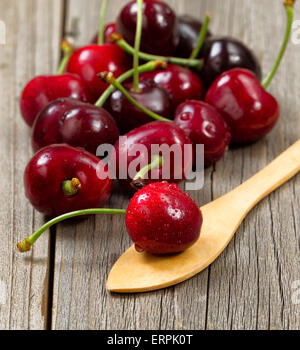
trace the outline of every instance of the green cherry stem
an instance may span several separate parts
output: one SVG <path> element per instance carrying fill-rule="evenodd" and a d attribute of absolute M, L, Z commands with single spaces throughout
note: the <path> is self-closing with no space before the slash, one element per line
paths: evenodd
<path fill-rule="evenodd" d="M 63 181 L 62 186 L 62 190 L 65 195 L 69 197 L 76 195 L 81 188 L 81 184 L 79 179 L 77 178 L 72 178 L 74 179 L 70 180 Z"/>
<path fill-rule="evenodd" d="M 207 13 L 201 29 L 198 40 L 197 44 L 190 57 L 190 59 L 196 59 L 199 54 L 202 47 L 204 43 L 206 36 L 209 24 L 211 19 L 209 14 Z"/>
<path fill-rule="evenodd" d="M 156 156 L 153 156 L 151 163 L 142 168 L 136 175 L 131 183 L 131 186 L 135 189 L 140 189 L 144 187 L 145 185 L 144 180 L 147 173 L 153 169 L 160 168 L 163 166 L 163 160 L 162 156 L 158 155 L 154 155 Z"/>
<path fill-rule="evenodd" d="M 108 4 L 108 0 L 102 0 L 102 3 L 100 13 L 99 29 L 98 38 L 98 45 L 103 45 L 104 43 L 104 35 L 105 21 Z"/>
<path fill-rule="evenodd" d="M 20 252 L 25 252 L 30 251 L 31 247 L 44 232 L 48 229 L 54 225 L 67 219 L 68 219 L 80 216 L 99 214 L 106 214 L 121 215 L 126 216 L 126 210 L 120 209 L 113 209 L 99 208 L 94 209 L 89 209 L 76 211 L 65 214 L 57 217 L 53 219 L 46 223 L 30 236 L 21 242 L 18 243 L 17 246 Z"/>
<path fill-rule="evenodd" d="M 118 81 L 114 76 L 112 72 L 103 72 L 99 74 L 98 75 L 98 76 L 101 80 L 114 86 L 114 88 L 118 89 L 131 103 L 146 114 L 153 118 L 154 119 L 160 121 L 172 122 L 171 120 L 163 117 L 153 112 L 141 105 L 133 98 L 131 96 L 127 91 Z"/>
<path fill-rule="evenodd" d="M 201 70 L 203 66 L 203 60 L 201 59 L 187 59 L 175 57 L 169 57 L 153 55 L 142 52 L 139 52 L 139 58 L 145 61 L 158 60 L 187 67 L 194 68 L 198 70 Z M 112 42 L 116 44 L 120 47 L 126 52 L 131 55 L 134 55 L 134 48 L 127 43 L 122 37 L 119 33 L 113 33 L 110 38 L 111 42 Z"/>
<path fill-rule="evenodd" d="M 150 71 L 154 71 L 156 69 L 164 69 L 167 67 L 167 63 L 162 61 L 150 61 L 145 64 L 138 67 L 138 70 L 139 74 Z M 114 85 L 110 85 L 103 93 L 95 104 L 95 106 L 99 107 L 103 107 L 103 106 L 115 89 Z M 117 80 L 120 84 L 133 76 L 134 72 L 134 69 L 131 69 L 123 74 L 123 75 L 119 76 Z"/>
<path fill-rule="evenodd" d="M 63 40 L 61 44 L 61 49 L 63 53 L 63 57 L 60 63 L 59 67 L 57 71 L 57 75 L 59 75 L 63 74 L 71 56 L 75 50 L 75 49 L 67 40 Z"/>
<path fill-rule="evenodd" d="M 137 12 L 137 18 L 136 33 L 135 37 L 134 58 L 134 70 L 133 83 L 133 87 L 132 91 L 134 92 L 138 92 L 139 90 L 139 73 L 138 69 L 139 63 L 139 54 L 141 42 L 142 33 L 143 17 L 143 0 L 137 0 L 138 11 Z"/>
<path fill-rule="evenodd" d="M 285 0 L 284 4 L 287 16 L 287 21 L 286 32 L 285 34 L 283 43 L 280 49 L 279 54 L 273 67 L 269 74 L 267 76 L 262 83 L 262 85 L 265 89 L 268 87 L 277 71 L 285 52 L 290 38 L 292 27 L 294 15 L 294 6 L 295 0 Z"/>

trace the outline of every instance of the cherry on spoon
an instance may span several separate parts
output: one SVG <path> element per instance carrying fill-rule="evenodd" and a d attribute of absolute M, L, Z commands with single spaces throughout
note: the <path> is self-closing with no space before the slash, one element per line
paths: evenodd
<path fill-rule="evenodd" d="M 180 254 L 162 257 L 155 256 L 144 253 L 139 253 L 132 247 L 121 256 L 110 271 L 106 286 L 109 291 L 123 293 L 132 293 L 152 291 L 168 287 L 184 281 L 199 273 L 215 261 L 218 256 L 224 251 L 242 222 L 251 209 L 265 197 L 294 176 L 300 171 L 300 140 L 287 150 L 260 172 L 238 187 L 224 196 L 202 207 L 203 223 L 200 238 L 192 247 Z"/>
<path fill-rule="evenodd" d="M 126 226 L 129 234 L 136 246 L 137 252 L 146 251 L 152 254 L 168 254 L 181 252 L 193 245 L 199 236 L 202 223 L 202 217 L 201 212 L 194 201 L 186 194 L 181 191 L 177 185 L 164 183 L 156 183 L 147 186 L 135 194 L 129 204 L 127 210 L 117 209 L 89 209 L 77 211 L 65 214 L 52 220 L 45 224 L 32 235 L 17 245 L 20 252 L 25 252 L 29 251 L 34 243 L 41 235 L 44 232 L 53 225 L 67 219 L 85 215 L 98 214 L 117 214 L 125 216 Z"/>

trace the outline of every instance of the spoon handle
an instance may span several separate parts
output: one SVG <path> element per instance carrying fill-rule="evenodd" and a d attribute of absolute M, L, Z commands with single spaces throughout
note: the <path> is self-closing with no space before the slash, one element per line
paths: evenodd
<path fill-rule="evenodd" d="M 226 195 L 232 198 L 233 203 L 236 203 L 236 207 L 243 211 L 245 215 L 260 201 L 269 194 L 293 177 L 300 171 L 300 140 L 299 140 L 263 169 L 241 185 Z"/>

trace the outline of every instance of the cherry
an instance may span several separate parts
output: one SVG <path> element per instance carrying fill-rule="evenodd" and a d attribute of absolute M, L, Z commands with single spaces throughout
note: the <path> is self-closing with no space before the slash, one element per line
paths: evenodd
<path fill-rule="evenodd" d="M 165 183 L 153 183 L 142 189 L 135 194 L 129 203 L 126 214 L 126 227 L 128 232 L 138 251 L 145 251 L 152 254 L 163 254 L 178 253 L 187 249 L 195 243 L 199 237 L 203 219 L 201 212 L 196 204 L 187 194 L 182 192 L 177 185 Z"/>
<path fill-rule="evenodd" d="M 140 126 L 150 122 L 153 120 L 152 118 L 128 101 L 120 91 L 116 90 L 111 96 L 106 105 L 107 109 L 115 119 L 122 135 Z M 165 89 L 150 79 L 139 82 L 139 92 L 130 91 L 132 90 L 133 83 L 128 83 L 124 85 L 129 94 L 142 105 L 154 112 L 164 117 L 169 117 L 172 113 L 172 109 L 171 98 Z"/>
<path fill-rule="evenodd" d="M 67 145 L 52 145 L 42 149 L 31 159 L 26 168 L 24 176 L 24 180 L 26 195 L 33 206 L 42 213 L 48 216 L 53 216 L 63 214 L 72 211 L 94 207 L 99 207 L 105 204 L 110 197 L 112 186 L 112 180 L 108 178 L 104 180 L 101 180 L 98 173 L 98 167 L 101 162 L 96 156 L 84 150 L 75 148 Z"/>
<path fill-rule="evenodd" d="M 65 39 L 62 43 L 62 48 L 64 55 L 56 76 L 53 75 L 49 76 L 46 75 L 38 76 L 28 82 L 22 92 L 20 100 L 20 105 L 21 113 L 26 123 L 31 127 L 33 124 L 39 112 L 52 101 L 60 97 L 66 97 L 76 99 L 85 102 L 91 102 L 91 97 L 87 88 L 83 81 L 78 76 L 71 74 L 63 74 L 66 65 L 74 49 Z"/>
<path fill-rule="evenodd" d="M 20 101 L 20 106 L 22 115 L 26 123 L 31 127 L 40 111 L 52 101 L 60 97 L 67 97 L 86 102 L 90 102 L 91 98 L 86 86 L 80 78 L 71 74 L 62 74 L 64 75 L 52 76 L 39 76 L 34 78 L 27 84 L 22 93 Z"/>
<path fill-rule="evenodd" d="M 277 70 L 284 54 L 289 40 L 293 21 L 293 2 L 287 0 L 284 4 L 286 9 L 287 17 L 287 27 L 285 37 L 277 59 L 273 68 L 262 84 L 251 71 L 238 68 L 227 71 L 214 81 L 207 93 L 205 101 L 215 107 L 225 119 L 231 129 L 233 143 L 240 144 L 247 144 L 256 141 L 264 136 L 273 128 L 277 121 L 279 116 L 279 105 L 275 98 L 265 90 L 269 85 Z"/>
<path fill-rule="evenodd" d="M 32 147 L 35 152 L 43 147 L 53 144 L 64 143 L 77 147 L 81 147 L 95 155 L 99 145 L 104 144 L 114 144 L 117 140 L 119 136 L 119 130 L 112 116 L 104 109 L 85 103 L 71 99 L 57 99 L 51 103 L 44 109 L 40 113 L 33 127 L 32 142 Z"/>
<path fill-rule="evenodd" d="M 261 69 L 258 61 L 253 52 L 241 42 L 235 39 L 228 37 L 213 37 L 206 40 L 202 49 L 202 53 L 204 60 L 204 65 L 200 75 L 208 88 L 214 80 L 224 72 L 234 68 L 245 68 L 253 71 L 259 80 L 261 79 Z"/>
<path fill-rule="evenodd" d="M 134 54 L 134 67 L 133 82 L 126 85 L 129 95 L 145 107 L 156 113 L 166 116 L 171 115 L 171 102 L 169 94 L 160 86 L 157 85 L 153 80 L 149 80 L 141 82 L 139 80 L 139 72 L 138 68 L 139 60 L 139 52 L 141 41 L 143 18 L 143 0 L 137 0 L 137 9 L 136 32 Z M 109 110 L 116 120 L 120 128 L 122 134 L 123 134 L 152 120 L 149 116 L 129 102 L 120 91 L 116 91 L 112 95 L 107 105 Z M 111 72 L 107 74 L 100 74 L 100 78 L 105 82 L 108 75 L 114 79 L 113 73 Z"/>
<path fill-rule="evenodd" d="M 116 25 L 113 21 L 113 23 L 109 23 L 105 25 L 104 32 L 104 43 L 110 43 L 110 38 L 112 34 L 116 32 Z M 92 44 L 96 44 L 100 41 L 99 40 L 98 32 L 94 37 L 91 43 Z"/>
<path fill-rule="evenodd" d="M 194 149 L 195 150 L 197 144 L 204 144 L 205 152 L 205 165 L 208 166 L 213 162 L 221 158 L 227 148 L 231 138 L 229 129 L 222 116 L 212 107 L 204 103 L 200 103 L 199 101 L 186 101 L 179 106 L 175 114 L 175 120 L 173 124 L 181 128 L 188 137 L 193 139 Z M 170 120 L 162 117 L 138 103 L 118 81 L 114 79 L 112 74 L 103 72 L 99 75 L 106 81 L 109 82 L 117 89 L 136 107 L 155 120 L 173 122 Z M 194 161 L 197 160 L 195 156 Z"/>
<path fill-rule="evenodd" d="M 199 34 L 202 28 L 202 24 L 199 20 L 192 16 L 188 15 L 183 15 L 178 17 L 178 22 L 179 42 L 176 51 L 175 55 L 179 57 L 188 58 L 197 45 Z M 209 30 L 206 34 L 206 39 L 212 36 Z"/>
<path fill-rule="evenodd" d="M 71 99 L 57 99 L 44 108 L 38 116 L 33 127 L 32 144 L 34 151 L 51 144 L 66 143 L 76 147 L 82 147 L 90 152 L 95 154 L 98 146 L 104 143 L 114 144 L 119 136 L 119 132 L 115 122 L 111 115 L 105 110 L 102 107 L 115 89 L 110 85 L 101 96 L 95 105 L 84 103 Z M 151 61 L 137 68 L 139 72 L 146 72 L 164 66 L 165 62 Z M 129 70 L 117 79 L 120 83 L 131 78 L 133 74 L 133 70 Z"/>
<path fill-rule="evenodd" d="M 147 53 L 158 54 L 164 56 L 170 56 L 175 53 L 179 38 L 177 28 L 177 19 L 173 10 L 164 2 L 157 0 L 144 0 L 143 13 L 144 21 L 142 35 L 142 44 L 141 49 Z M 131 46 L 134 43 L 137 20 L 137 15 L 138 7 L 135 0 L 128 3 L 121 11 L 117 19 L 116 26 L 117 30 Z"/>
<path fill-rule="evenodd" d="M 201 212 L 195 202 L 186 194 L 181 191 L 177 185 L 164 183 L 151 184 L 136 193 L 129 203 L 127 210 L 117 209 L 91 209 L 81 210 L 63 215 L 53 219 L 45 224 L 29 237 L 17 244 L 19 251 L 24 252 L 30 251 L 31 247 L 42 234 L 52 226 L 67 219 L 84 215 L 99 214 L 116 214 L 125 216 L 125 221 L 127 230 L 138 252 L 145 251 L 151 254 L 158 254 L 156 255 L 179 253 L 191 247 L 199 238 L 203 220 Z"/>
<path fill-rule="evenodd" d="M 182 103 L 176 110 L 174 123 L 184 131 L 185 133 L 191 140 L 194 145 L 200 144 L 204 144 L 204 163 L 206 167 L 211 165 L 222 158 L 230 143 L 231 137 L 230 129 L 224 119 L 215 108 L 204 102 L 200 101 L 191 101 L 193 100 Z"/>
<path fill-rule="evenodd" d="M 103 45 L 89 45 L 76 50 L 71 57 L 66 68 L 67 73 L 77 74 L 81 78 L 88 88 L 92 97 L 92 102 L 95 102 L 103 92 L 104 92 L 108 85 L 102 82 L 97 77 L 97 73 L 107 70 L 114 72 L 115 76 L 117 77 L 126 72 L 130 67 L 130 60 L 126 53 L 119 47 L 113 44 L 105 44 Z"/>
<path fill-rule="evenodd" d="M 164 163 L 162 167 L 158 167 L 147 174 L 148 178 L 143 181 L 144 183 L 162 180 L 175 183 L 184 180 L 184 174 L 188 174 L 192 168 L 193 156 L 192 151 L 184 153 L 184 145 L 192 144 L 189 138 L 173 123 L 160 121 L 156 121 L 144 125 L 131 131 L 125 135 L 126 137 L 119 139 L 115 145 L 115 154 L 112 155 L 112 164 L 116 164 L 116 175 L 122 187 L 127 190 L 132 191 L 132 181 L 140 178 L 131 175 L 129 170 L 129 166 L 133 161 L 138 159 L 140 164 L 147 164 L 151 163 L 151 145 L 165 145 L 178 147 L 182 152 L 182 158 L 179 162 L 175 161 L 174 156 L 171 152 L 169 161 Z M 170 177 L 166 180 L 162 175 L 169 172 Z M 140 144 L 145 147 L 146 152 L 140 149 Z M 138 168 L 137 172 L 142 169 Z"/>
<path fill-rule="evenodd" d="M 188 99 L 201 100 L 203 96 L 204 90 L 202 82 L 198 75 L 186 68 L 173 64 L 169 64 L 166 69 L 157 70 L 141 74 L 140 78 L 141 80 L 152 79 L 158 84 L 168 91 L 172 98 L 172 103 L 173 111 L 183 102 Z M 156 113 L 166 117 L 169 115 L 164 115 L 157 111 Z"/>
<path fill-rule="evenodd" d="M 230 127 L 232 135 L 232 142 L 236 144 L 246 144 L 254 142 L 266 135 L 273 128 L 277 121 L 279 116 L 279 107 L 275 98 L 264 90 L 260 82 L 252 72 L 244 69 L 237 68 L 222 74 L 211 86 L 206 95 L 205 101 L 215 107 L 224 118 Z"/>

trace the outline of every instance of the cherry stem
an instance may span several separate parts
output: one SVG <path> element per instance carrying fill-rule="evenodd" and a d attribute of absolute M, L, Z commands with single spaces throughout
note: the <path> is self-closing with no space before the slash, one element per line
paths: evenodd
<path fill-rule="evenodd" d="M 162 61 L 150 61 L 145 64 L 138 67 L 138 70 L 139 74 L 150 71 L 154 71 L 156 69 L 164 69 L 167 67 L 167 63 Z M 114 85 L 110 85 L 104 92 L 95 104 L 95 106 L 99 107 L 103 107 L 103 106 L 115 89 Z M 120 84 L 133 76 L 134 72 L 133 68 L 117 78 L 117 80 Z"/>
<path fill-rule="evenodd" d="M 153 169 L 162 167 L 163 165 L 163 160 L 162 156 L 158 155 L 154 155 L 156 156 L 153 156 L 151 163 L 142 168 L 136 175 L 133 180 L 131 184 L 131 186 L 135 189 L 139 189 L 143 188 L 145 184 L 144 181 L 146 174 Z"/>
<path fill-rule="evenodd" d="M 138 70 L 139 62 L 139 54 L 141 43 L 142 32 L 143 18 L 143 0 L 137 0 L 138 11 L 137 12 L 137 18 L 136 33 L 135 37 L 134 58 L 134 66 L 133 87 L 133 92 L 139 92 L 139 74 Z"/>
<path fill-rule="evenodd" d="M 201 29 L 196 47 L 194 49 L 191 54 L 190 59 L 196 59 L 199 54 L 202 47 L 204 43 L 206 36 L 209 24 L 211 19 L 209 14 L 207 13 Z"/>
<path fill-rule="evenodd" d="M 98 45 L 103 45 L 104 43 L 104 35 L 105 21 L 107 10 L 108 4 L 108 0 L 102 0 L 102 3 L 100 13 L 99 29 L 98 38 Z"/>
<path fill-rule="evenodd" d="M 171 120 L 163 117 L 151 111 L 138 103 L 128 92 L 117 80 L 114 76 L 112 72 L 103 72 L 97 75 L 103 81 L 112 85 L 117 89 L 135 106 L 143 112 L 148 115 L 152 118 L 159 121 L 172 122 Z"/>
<path fill-rule="evenodd" d="M 61 49 L 63 53 L 63 57 L 60 63 L 59 67 L 57 71 L 57 75 L 59 75 L 63 74 L 71 56 L 75 50 L 75 49 L 67 40 L 63 40 L 61 44 Z"/>
<path fill-rule="evenodd" d="M 65 195 L 70 197 L 76 195 L 81 188 L 81 184 L 78 178 L 72 178 L 74 179 L 70 180 L 63 181 L 62 186 L 62 190 Z"/>
<path fill-rule="evenodd" d="M 273 67 L 269 74 L 267 76 L 262 83 L 263 88 L 267 88 L 271 82 L 276 73 L 281 62 L 287 47 L 291 33 L 293 21 L 294 13 L 294 6 L 295 0 L 285 0 L 284 5 L 286 10 L 287 18 L 287 25 L 283 43 L 280 49 L 279 54 Z"/>
<path fill-rule="evenodd" d="M 97 208 L 95 209 L 88 209 L 71 212 L 57 217 L 53 219 L 46 223 L 30 236 L 21 242 L 18 243 L 17 246 L 20 252 L 25 252 L 30 251 L 31 247 L 44 232 L 48 229 L 54 225 L 67 219 L 73 218 L 75 217 L 88 215 L 99 214 L 104 214 L 121 215 L 126 216 L 126 210 L 120 209 L 115 209 Z"/>
<path fill-rule="evenodd" d="M 194 68 L 200 71 L 202 69 L 203 65 L 203 60 L 201 59 L 187 59 L 175 57 L 170 57 L 153 55 L 142 52 L 139 52 L 139 58 L 145 61 L 158 60 L 187 67 Z M 119 33 L 113 33 L 110 38 L 111 42 L 115 43 L 116 44 L 129 54 L 134 55 L 134 48 L 127 43 L 122 37 Z"/>

